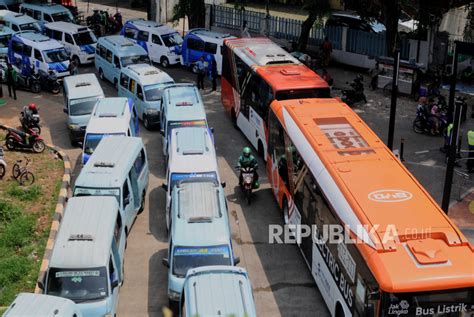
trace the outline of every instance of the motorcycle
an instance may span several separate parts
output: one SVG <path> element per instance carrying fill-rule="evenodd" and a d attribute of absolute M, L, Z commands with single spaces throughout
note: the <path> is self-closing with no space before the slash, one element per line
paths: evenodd
<path fill-rule="evenodd" d="M 38 73 L 32 73 L 29 75 L 24 75 L 19 72 L 18 71 L 17 78 L 17 83 L 19 87 L 19 88 L 23 88 L 29 90 L 35 94 L 41 92 L 41 86 L 42 88 L 40 76 Z"/>
<path fill-rule="evenodd" d="M 30 129 L 34 131 L 38 134 L 42 133 L 41 132 L 40 122 L 40 118 L 39 114 L 32 114 L 28 115 L 24 112 L 28 110 L 24 108 L 21 112 L 19 118 L 21 125 L 24 130 L 25 131 L 29 131 Z"/>
<path fill-rule="evenodd" d="M 36 153 L 42 153 L 45 149 L 45 144 L 41 136 L 31 129 L 28 130 L 28 133 L 15 129 L 9 128 L 6 138 L 6 142 L 5 142 L 7 149 L 11 150 L 20 149 L 32 149 Z"/>
<path fill-rule="evenodd" d="M 44 90 L 49 91 L 54 94 L 56 94 L 60 93 L 61 86 L 54 71 L 50 70 L 47 72 L 43 70 L 39 70 L 39 76 L 41 84 L 41 88 Z"/>
<path fill-rule="evenodd" d="M 247 204 L 250 205 L 251 201 L 252 191 L 254 187 L 254 175 L 255 169 L 252 167 L 240 167 L 238 166 L 235 168 L 240 169 L 239 185 L 247 200 Z"/>
<path fill-rule="evenodd" d="M 7 165 L 4 159 L 4 154 L 3 147 L 0 146 L 0 179 L 2 179 L 6 173 L 7 167 Z"/>
<path fill-rule="evenodd" d="M 366 97 L 364 93 L 363 79 L 361 75 L 358 75 L 354 80 L 351 84 L 350 82 L 351 89 L 348 89 L 342 90 L 342 100 L 350 106 L 363 101 L 364 103 L 368 103 Z"/>
<path fill-rule="evenodd" d="M 438 135 L 442 135 L 447 127 L 447 123 L 448 119 L 447 116 L 447 112 L 444 110 L 439 111 L 439 115 L 436 119 L 434 115 L 427 115 L 423 109 L 423 107 L 419 106 L 416 113 L 416 117 L 413 123 L 413 129 L 415 133 L 421 134 Z M 434 133 L 433 126 L 435 122 L 434 120 L 438 120 L 439 124 L 438 133 Z"/>

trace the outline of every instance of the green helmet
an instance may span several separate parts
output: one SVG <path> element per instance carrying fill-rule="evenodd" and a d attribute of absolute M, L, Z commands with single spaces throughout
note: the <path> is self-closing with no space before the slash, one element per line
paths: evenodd
<path fill-rule="evenodd" d="M 246 157 L 250 156 L 251 152 L 251 149 L 248 147 L 244 147 L 243 150 L 243 155 Z"/>

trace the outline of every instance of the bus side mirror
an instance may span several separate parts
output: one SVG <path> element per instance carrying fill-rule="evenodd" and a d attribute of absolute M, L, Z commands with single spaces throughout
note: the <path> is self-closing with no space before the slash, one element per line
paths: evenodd
<path fill-rule="evenodd" d="M 68 112 L 67 108 L 63 108 L 63 112 L 66 114 L 68 114 Z"/>
<path fill-rule="evenodd" d="M 116 288 L 119 284 L 119 283 L 118 279 L 114 279 L 116 280 L 112 281 L 111 286 L 112 289 Z"/>
<path fill-rule="evenodd" d="M 44 281 L 45 275 L 44 275 L 39 279 L 37 280 L 37 284 L 38 288 L 42 290 L 43 292 L 45 288 L 44 284 Z"/>
<path fill-rule="evenodd" d="M 163 190 L 168 191 L 168 185 L 164 183 L 161 185 L 162 189 L 165 189 Z"/>
<path fill-rule="evenodd" d="M 227 187 L 226 186 L 226 182 L 221 182 L 222 189 L 223 188 Z"/>
<path fill-rule="evenodd" d="M 234 265 L 238 265 L 240 262 L 240 257 L 235 257 L 234 260 Z"/>
<path fill-rule="evenodd" d="M 210 130 L 213 135 L 214 133 L 214 127 L 211 127 Z"/>
<path fill-rule="evenodd" d="M 169 268 L 169 262 L 168 258 L 164 258 L 162 259 L 162 263 L 165 267 Z"/>

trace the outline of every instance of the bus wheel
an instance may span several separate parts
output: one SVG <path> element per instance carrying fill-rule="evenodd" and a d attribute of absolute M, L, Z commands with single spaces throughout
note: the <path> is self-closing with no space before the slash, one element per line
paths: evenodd
<path fill-rule="evenodd" d="M 231 117 L 232 123 L 234 127 L 235 128 L 237 129 L 238 128 L 237 124 L 237 120 L 235 111 L 233 108 L 231 111 Z"/>
<path fill-rule="evenodd" d="M 81 64 L 80 59 L 79 60 L 78 56 L 74 55 L 72 59 L 76 64 L 78 68 Z"/>
<path fill-rule="evenodd" d="M 169 67 L 169 62 L 168 58 L 164 57 L 162 57 L 160 61 L 162 67 L 166 68 Z"/>
<path fill-rule="evenodd" d="M 283 201 L 283 224 L 288 224 L 289 220 L 289 211 L 288 204 L 286 198 L 284 198 Z"/>

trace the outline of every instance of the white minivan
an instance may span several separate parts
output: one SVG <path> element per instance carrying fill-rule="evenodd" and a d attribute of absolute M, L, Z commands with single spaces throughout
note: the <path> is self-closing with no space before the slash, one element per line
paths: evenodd
<path fill-rule="evenodd" d="M 40 26 L 38 21 L 27 15 L 7 10 L 0 10 L 0 23 L 7 26 L 12 29 L 15 33 L 28 31 L 35 32 L 40 32 L 41 30 Z"/>
<path fill-rule="evenodd" d="M 90 63 L 94 62 L 96 43 L 97 43 L 97 39 L 93 32 L 89 28 L 75 24 L 66 22 L 53 22 L 45 25 L 44 28 L 44 34 L 56 40 L 64 45 L 66 52 L 70 55 L 71 59 L 75 61 L 77 65 Z"/>
<path fill-rule="evenodd" d="M 164 67 L 166 67 L 180 63 L 181 45 L 183 40 L 180 34 L 174 29 L 165 24 L 159 24 L 153 21 L 146 21 L 142 19 L 133 19 L 127 21 L 123 27 L 120 34 L 132 40 L 144 48 L 148 53 L 149 57 L 152 62 L 159 63 Z"/>

